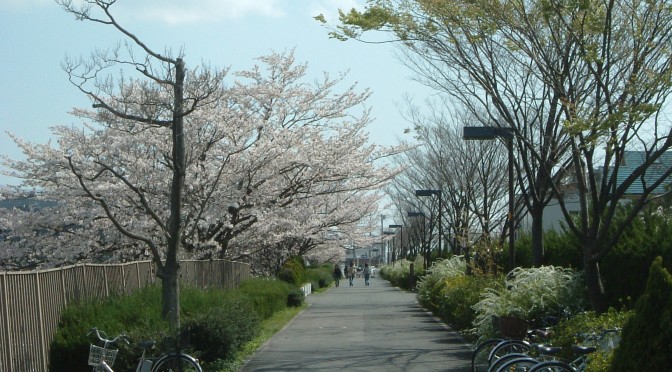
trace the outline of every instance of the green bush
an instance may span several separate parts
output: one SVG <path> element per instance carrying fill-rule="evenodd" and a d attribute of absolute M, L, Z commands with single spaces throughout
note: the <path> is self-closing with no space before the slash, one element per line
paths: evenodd
<path fill-rule="evenodd" d="M 133 370 L 141 353 L 135 346 L 139 341 L 153 339 L 161 341 L 172 337 L 168 325 L 161 317 L 161 290 L 159 286 L 153 286 L 138 291 L 128 296 L 113 296 L 103 300 L 95 300 L 68 306 L 63 312 L 50 348 L 50 371 L 91 370 L 87 365 L 89 344 L 95 340 L 85 335 L 93 326 L 105 331 L 111 337 L 123 333 L 130 337 L 131 346 L 118 345 L 120 350 L 114 365 L 115 370 Z M 251 337 L 259 326 L 260 318 L 268 318 L 275 312 L 286 309 L 289 296 L 295 296 L 296 286 L 277 280 L 252 279 L 244 281 L 237 290 L 181 288 L 181 311 L 183 327 L 190 327 L 192 349 L 186 351 L 207 360 L 216 357 L 224 358 L 232 355 L 245 339 Z M 158 342 L 155 355 L 169 351 L 174 344 Z"/>
<path fill-rule="evenodd" d="M 329 263 L 314 267 L 308 267 L 306 270 L 306 277 L 307 281 L 311 283 L 314 289 L 326 288 L 332 284 L 333 280 L 332 274 L 333 268 L 333 264 Z"/>
<path fill-rule="evenodd" d="M 568 319 L 563 320 L 553 327 L 553 333 L 550 341 L 554 346 L 558 346 L 562 348 L 562 353 L 560 357 L 567 359 L 574 357 L 571 351 L 572 345 L 581 344 L 588 346 L 594 346 L 595 342 L 584 342 L 586 336 L 594 333 L 599 334 L 605 330 L 622 328 L 628 318 L 632 316 L 633 312 L 624 310 L 620 311 L 611 308 L 608 312 L 599 315 L 592 311 L 578 314 Z M 613 356 L 613 350 L 607 350 L 600 348 L 597 352 L 591 355 L 587 371 L 599 371 L 606 372 Z"/>
<path fill-rule="evenodd" d="M 205 364 L 214 362 L 219 359 L 229 359 L 235 357 L 235 354 L 243 344 L 257 336 L 260 328 L 260 320 L 248 298 L 239 295 L 232 297 L 221 305 L 195 317 L 185 322 L 184 326 L 190 328 L 190 341 L 193 348 L 198 351 L 198 358 Z"/>
<path fill-rule="evenodd" d="M 291 284 L 298 286 L 300 286 L 306 283 L 306 268 L 302 256 L 292 256 L 286 261 L 276 275 L 279 279 Z"/>
<path fill-rule="evenodd" d="M 289 283 L 279 280 L 264 278 L 252 278 L 242 282 L 238 290 L 249 298 L 255 312 L 259 315 L 261 319 L 268 319 L 275 313 L 284 309 L 287 307 L 287 299 L 289 295 L 295 287 Z"/>
<path fill-rule="evenodd" d="M 160 289 L 157 285 L 137 291 L 133 296 L 122 296 L 114 295 L 102 300 L 94 300 L 72 305 L 64 309 L 58 326 L 50 347 L 50 371 L 90 370 L 87 364 L 87 358 L 89 351 L 89 344 L 96 340 L 92 337 L 87 337 L 87 333 L 94 327 L 106 332 L 110 338 L 123 333 L 131 336 L 131 342 L 153 338 L 163 334 L 167 334 L 169 327 L 161 318 L 161 300 Z M 131 347 L 125 347 L 122 343 L 115 364 L 121 370 L 132 369 L 137 361 L 138 353 Z M 143 336 L 136 339 L 135 334 Z M 144 332 L 136 331 L 141 328 Z"/>
<path fill-rule="evenodd" d="M 462 256 L 455 256 L 449 260 L 439 260 L 433 263 L 425 276 L 421 279 L 417 285 L 418 293 L 417 297 L 419 302 L 422 306 L 438 316 L 441 300 L 442 290 L 445 285 L 444 280 L 449 277 L 465 275 L 466 269 L 466 263 Z"/>
<path fill-rule="evenodd" d="M 625 371 L 644 370 L 657 371 L 668 370 L 672 364 L 672 276 L 663 266 L 663 259 L 659 256 L 653 262 L 649 271 L 646 290 L 637 302 L 635 308 L 635 315 L 624 325 L 621 342 L 615 353 L 610 371 Z"/>
<path fill-rule="evenodd" d="M 460 330 L 467 330 L 473 323 L 475 319 L 476 313 L 473 307 L 480 299 L 480 293 L 487 287 L 492 285 L 494 278 L 489 276 L 455 276 L 444 279 L 444 284 L 443 289 L 440 293 L 439 308 L 438 316 L 454 328 Z"/>
<path fill-rule="evenodd" d="M 582 269 L 582 258 L 580 244 L 573 234 L 566 232 L 560 232 L 553 230 L 544 231 L 543 240 L 544 250 L 543 265 L 548 266 L 559 266 L 569 268 Z M 524 267 L 532 267 L 531 235 L 523 233 L 515 242 L 516 256 L 516 265 Z M 500 262 L 505 268 L 508 258 L 508 251 L 506 249 Z"/>
<path fill-rule="evenodd" d="M 648 209 L 630 223 L 619 239 L 618 243 L 600 263 L 602 277 L 607 293 L 610 306 L 618 307 L 619 303 L 625 300 L 635 303 L 642 294 L 646 288 L 649 269 L 655 258 L 659 256 L 663 257 L 663 263 L 672 263 L 672 224 L 667 216 L 660 215 L 652 209 Z M 666 267 L 672 270 L 672 265 Z"/>
<path fill-rule="evenodd" d="M 422 269 L 423 265 L 423 261 L 422 257 L 418 256 L 415 261 L 409 261 L 404 259 L 397 261 L 390 265 L 382 267 L 379 272 L 380 277 L 389 281 L 393 285 L 407 290 L 414 289 L 409 285 L 412 283 L 417 283 L 421 278 L 423 273 Z M 410 266 L 412 262 L 414 266 L 414 274 L 413 281 L 411 281 L 410 272 Z"/>
<path fill-rule="evenodd" d="M 298 307 L 302 305 L 305 299 L 305 295 L 304 294 L 299 288 L 296 288 L 291 291 L 287 297 L 287 306 L 290 307 Z"/>
<path fill-rule="evenodd" d="M 285 282 L 296 286 L 300 285 L 300 281 L 297 276 L 295 271 L 290 268 L 282 267 L 284 268 L 279 269 L 276 275 L 278 279 Z"/>

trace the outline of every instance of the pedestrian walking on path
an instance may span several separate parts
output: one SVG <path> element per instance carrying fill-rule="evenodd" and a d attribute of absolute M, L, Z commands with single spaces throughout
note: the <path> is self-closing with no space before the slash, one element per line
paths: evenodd
<path fill-rule="evenodd" d="M 415 293 L 403 291 L 391 286 L 386 280 L 371 277 L 371 287 L 360 286 L 344 290 L 330 289 L 324 292 L 311 294 L 306 297 L 309 306 L 300 313 L 284 328 L 263 344 L 241 368 L 241 372 L 256 371 L 344 371 L 353 372 L 362 371 L 373 372 L 432 371 L 465 372 L 470 370 L 471 346 L 458 334 L 420 307 L 417 303 Z"/>
<path fill-rule="evenodd" d="M 336 262 L 332 275 L 335 282 L 335 286 L 338 287 L 339 287 L 340 279 L 341 279 L 343 275 L 339 264 L 337 263 Z"/>
<path fill-rule="evenodd" d="M 365 281 L 365 286 L 369 286 L 370 272 L 369 264 L 367 263 L 366 262 L 363 270 L 363 274 Z"/>
<path fill-rule="evenodd" d="M 354 263 L 351 262 L 349 267 L 346 267 L 346 275 L 349 281 L 349 285 L 352 286 L 354 286 L 354 280 L 356 272 L 356 270 L 354 266 Z"/>

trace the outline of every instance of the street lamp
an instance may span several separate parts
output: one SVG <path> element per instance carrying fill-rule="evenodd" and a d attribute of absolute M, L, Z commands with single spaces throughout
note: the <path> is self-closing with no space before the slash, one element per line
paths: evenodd
<path fill-rule="evenodd" d="M 385 258 L 384 256 L 385 264 L 388 265 L 389 265 L 389 251 L 390 253 L 389 245 L 389 241 L 388 243 L 388 247 L 385 251 Z M 383 235 L 395 235 L 395 233 L 390 231 L 384 231 Z"/>
<path fill-rule="evenodd" d="M 442 197 L 442 190 L 440 189 L 430 190 L 432 189 L 425 189 L 421 190 L 415 190 L 416 197 L 424 197 L 428 196 L 437 195 L 439 203 L 438 208 L 438 225 L 439 229 L 438 250 L 438 257 L 442 257 Z"/>
<path fill-rule="evenodd" d="M 386 253 L 384 245 L 384 234 L 385 236 L 384 228 L 383 224 L 385 223 L 383 222 L 386 217 L 386 216 L 381 214 L 381 232 L 380 239 L 381 249 L 381 253 L 385 259 L 386 255 Z M 385 264 L 387 263 L 386 261 Z"/>
<path fill-rule="evenodd" d="M 509 256 L 510 268 L 512 271 L 515 267 L 514 230 L 514 208 L 513 161 L 513 143 L 514 133 L 513 128 L 485 127 L 463 127 L 463 139 L 468 140 L 491 140 L 498 137 L 504 139 L 508 150 L 508 169 L 509 207 L 507 219 L 509 231 Z"/>
<path fill-rule="evenodd" d="M 389 228 L 399 228 L 400 230 L 400 250 L 402 254 L 404 253 L 403 246 L 403 225 L 395 224 L 391 224 L 390 223 Z"/>
<path fill-rule="evenodd" d="M 406 213 L 408 217 L 422 217 L 422 243 L 424 262 L 424 267 L 426 270 L 429 266 L 430 257 L 429 254 L 429 250 L 426 245 L 426 236 L 425 223 L 426 215 L 421 212 L 412 212 L 410 211 Z"/>

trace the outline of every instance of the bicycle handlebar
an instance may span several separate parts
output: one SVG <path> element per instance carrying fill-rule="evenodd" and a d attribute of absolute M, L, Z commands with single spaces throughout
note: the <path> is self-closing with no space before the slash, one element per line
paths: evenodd
<path fill-rule="evenodd" d="M 107 334 L 103 331 L 98 330 L 95 326 L 87 333 L 87 337 L 93 334 L 95 334 L 99 341 L 100 341 L 106 344 L 113 344 L 120 340 L 124 341 L 126 344 L 130 344 L 129 343 L 128 337 L 124 334 L 120 334 L 115 337 L 112 339 L 107 339 Z"/>

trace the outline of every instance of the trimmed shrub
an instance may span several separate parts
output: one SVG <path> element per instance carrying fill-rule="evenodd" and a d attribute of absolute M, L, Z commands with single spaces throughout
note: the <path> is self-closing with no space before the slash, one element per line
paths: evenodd
<path fill-rule="evenodd" d="M 86 335 L 93 326 L 105 331 L 110 338 L 122 333 L 129 336 L 132 345 L 116 345 L 120 350 L 114 364 L 115 370 L 133 370 L 141 353 L 135 346 L 140 341 L 150 339 L 159 340 L 154 356 L 171 351 L 174 343 L 162 342 L 172 338 L 167 324 L 161 317 L 161 291 L 159 285 L 140 290 L 129 296 L 113 296 L 106 299 L 71 305 L 64 309 L 50 349 L 50 371 L 80 371 L 90 370 L 87 361 L 89 346 L 94 340 Z M 183 326 L 190 327 L 190 340 L 192 347 L 185 351 L 206 361 L 215 358 L 225 358 L 234 354 L 244 341 L 251 339 L 260 325 L 260 317 L 268 318 L 275 312 L 286 309 L 289 296 L 297 287 L 278 280 L 250 279 L 242 282 L 237 290 L 181 288 L 181 310 Z"/>
<path fill-rule="evenodd" d="M 306 280 L 311 283 L 314 290 L 317 289 L 326 288 L 332 284 L 333 280 L 332 273 L 334 265 L 330 263 L 327 263 L 322 265 L 314 267 L 308 267 L 305 272 L 306 272 Z"/>
<path fill-rule="evenodd" d="M 243 294 L 248 297 L 255 311 L 261 319 L 268 319 L 275 313 L 284 309 L 287 307 L 287 298 L 294 288 L 294 286 L 286 282 L 279 280 L 264 278 L 252 278 L 242 282 L 238 289 Z"/>
<path fill-rule="evenodd" d="M 191 346 L 198 351 L 198 358 L 205 363 L 211 363 L 219 359 L 229 359 L 235 357 L 235 354 L 245 342 L 251 340 L 258 335 L 260 328 L 260 319 L 249 300 L 242 296 L 232 296 L 229 300 L 223 303 L 220 307 L 214 308 L 187 321 L 184 326 L 190 328 L 190 338 Z"/>
<path fill-rule="evenodd" d="M 668 370 L 672 363 L 672 276 L 663 266 L 663 261 L 661 257 L 657 257 L 653 262 L 650 269 L 646 289 L 644 293 L 636 303 L 635 314 L 625 325 L 623 329 L 621 342 L 615 353 L 610 371 L 622 371 L 646 370 L 657 371 Z"/>
<path fill-rule="evenodd" d="M 279 279 L 291 284 L 298 286 L 300 286 L 306 283 L 306 270 L 304 262 L 302 256 L 292 256 L 286 261 L 276 275 Z"/>
<path fill-rule="evenodd" d="M 295 288 L 288 294 L 287 299 L 287 306 L 290 307 L 298 307 L 302 305 L 305 299 L 305 296 L 303 292 L 299 288 Z"/>
<path fill-rule="evenodd" d="M 120 296 L 114 295 L 102 300 L 93 300 L 68 306 L 63 312 L 50 347 L 50 371 L 90 370 L 87 361 L 90 344 L 96 341 L 93 336 L 87 337 L 87 333 L 94 327 L 106 332 L 109 339 L 122 333 L 131 337 L 131 343 L 152 338 L 157 339 L 168 333 L 169 326 L 161 317 L 161 295 L 159 286 L 152 286 L 137 291 L 131 296 Z M 133 345 L 127 347 L 122 343 L 114 347 L 120 348 L 114 366 L 120 370 L 128 370 L 133 369 L 139 356 Z M 143 332 L 135 331 L 142 328 Z"/>

